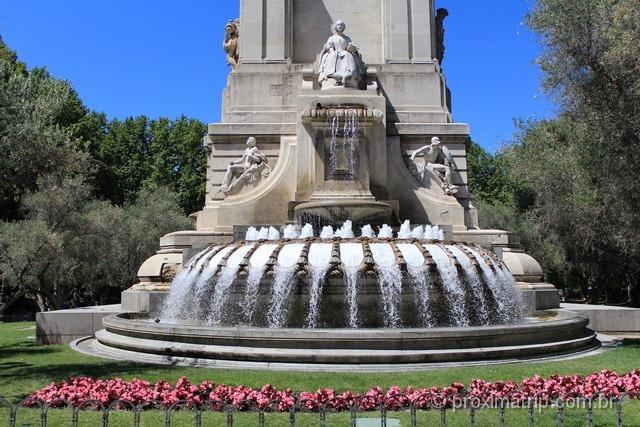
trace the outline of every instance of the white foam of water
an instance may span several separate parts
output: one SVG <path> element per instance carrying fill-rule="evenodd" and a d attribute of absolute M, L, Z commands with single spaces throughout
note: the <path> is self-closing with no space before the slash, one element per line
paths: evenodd
<path fill-rule="evenodd" d="M 310 297 L 307 319 L 307 326 L 310 328 L 316 328 L 319 315 L 319 306 L 325 277 L 330 265 L 333 244 L 323 243 L 315 243 L 311 244 L 308 256 L 309 265 L 311 266 L 311 272 L 309 293 Z"/>
<path fill-rule="evenodd" d="M 373 256 L 374 260 L 378 266 L 387 268 L 392 266 L 397 265 L 395 254 L 390 244 L 386 243 L 373 243 L 369 245 Z"/>
<path fill-rule="evenodd" d="M 296 239 L 300 237 L 300 233 L 296 226 L 291 224 L 284 227 L 283 234 L 283 238 L 288 239 Z"/>
<path fill-rule="evenodd" d="M 406 262 L 409 275 L 416 294 L 418 298 L 416 304 L 418 314 L 423 327 L 433 327 L 433 322 L 430 310 L 431 280 L 430 276 L 423 266 L 425 261 L 424 257 L 420 249 L 413 244 L 401 244 L 397 245 L 403 256 Z"/>
<path fill-rule="evenodd" d="M 397 246 L 406 262 L 408 266 L 412 266 L 418 268 L 423 266 L 425 261 L 424 257 L 421 252 L 416 245 L 412 244 L 404 243 L 398 243 Z"/>
<path fill-rule="evenodd" d="M 216 249 L 217 247 L 213 248 L 209 247 L 203 249 L 191 257 L 187 263 L 185 268 L 190 269 L 194 267 L 198 262 L 202 261 L 202 259 L 205 255 L 206 254 L 211 252 L 211 251 Z"/>
<path fill-rule="evenodd" d="M 304 239 L 307 238 L 313 238 L 314 236 L 313 226 L 310 224 L 305 224 L 302 229 L 300 234 L 300 238 Z"/>
<path fill-rule="evenodd" d="M 326 226 L 322 228 L 320 236 L 321 239 L 332 239 L 334 236 L 334 231 L 332 226 Z"/>
<path fill-rule="evenodd" d="M 270 228 L 269 226 L 268 236 L 268 240 L 274 241 L 279 240 L 280 240 L 280 232 L 275 228 L 271 226 Z"/>
<path fill-rule="evenodd" d="M 245 245 L 234 251 L 228 259 L 225 268 L 221 271 L 215 286 L 214 293 L 211 303 L 210 312 L 207 321 L 208 325 L 219 325 L 222 321 L 223 311 L 229 296 L 229 291 L 236 278 L 241 262 L 253 247 L 255 245 Z"/>
<path fill-rule="evenodd" d="M 352 221 L 348 220 L 346 220 L 340 229 L 336 231 L 335 235 L 336 237 L 340 237 L 344 239 L 348 239 L 356 237 L 355 236 L 352 227 Z"/>
<path fill-rule="evenodd" d="M 368 225 L 363 226 L 361 230 L 361 236 L 364 237 L 375 238 L 376 236 L 372 226 L 367 224 Z"/>
<path fill-rule="evenodd" d="M 248 324 L 251 322 L 256 307 L 260 283 L 265 272 L 267 263 L 272 253 L 276 249 L 277 245 L 273 244 L 265 244 L 258 247 L 251 257 L 249 262 L 250 266 L 245 288 L 244 303 L 242 308 L 245 320 Z"/>
<path fill-rule="evenodd" d="M 304 247 L 304 244 L 298 243 L 292 244 L 285 244 L 282 248 L 278 256 L 278 265 L 286 269 L 294 266 L 298 261 L 300 257 L 302 251 Z"/>
<path fill-rule="evenodd" d="M 267 314 L 267 323 L 269 328 L 281 328 L 285 326 L 288 319 L 288 308 L 289 298 L 295 282 L 295 268 L 291 267 L 287 268 L 280 266 L 276 270 L 272 290 L 272 295 L 269 304 L 269 310 Z"/>
<path fill-rule="evenodd" d="M 343 264 L 347 267 L 358 267 L 364 260 L 364 254 L 362 246 L 360 243 L 340 243 L 340 258 Z"/>
<path fill-rule="evenodd" d="M 210 254 L 219 249 L 219 245 L 218 247 L 208 248 L 200 253 L 200 258 L 194 263 L 190 269 L 184 269 L 178 273 L 172 282 L 169 294 L 162 309 L 160 318 L 164 321 L 170 323 L 174 323 L 187 318 L 186 313 L 182 310 L 187 302 L 188 296 L 191 290 Z"/>
<path fill-rule="evenodd" d="M 411 238 L 411 233 L 412 233 L 410 221 L 406 220 L 402 224 L 398 233 L 398 238 L 401 239 L 407 239 Z"/>
<path fill-rule="evenodd" d="M 450 319 L 455 326 L 469 326 L 469 321 L 466 310 L 465 294 L 455 266 L 451 261 L 444 250 L 436 245 L 430 244 L 424 246 L 430 253 L 435 263 L 441 278 L 444 292 L 445 298 L 449 307 L 449 315 Z"/>
<path fill-rule="evenodd" d="M 348 311 L 348 328 L 358 328 L 359 324 L 358 319 L 358 312 L 357 299 L 359 276 L 357 267 L 346 266 L 344 272 L 344 277 L 346 288 L 346 296 Z"/>
<path fill-rule="evenodd" d="M 419 317 L 423 327 L 429 328 L 434 326 L 433 318 L 431 314 L 430 304 L 431 300 L 431 290 L 432 284 L 430 275 L 427 270 L 421 267 L 417 267 L 411 264 L 407 264 L 407 269 L 416 293 L 418 297 L 417 304 L 416 304 Z"/>
<path fill-rule="evenodd" d="M 254 241 L 258 240 L 258 232 L 256 228 L 252 226 L 247 229 L 245 236 L 245 240 L 248 241 Z"/>
<path fill-rule="evenodd" d="M 319 268 L 328 267 L 331 260 L 332 250 L 333 245 L 330 243 L 314 243 L 310 245 L 308 257 L 308 261 L 311 266 Z"/>
<path fill-rule="evenodd" d="M 393 232 L 392 228 L 389 225 L 385 224 L 380 228 L 380 230 L 378 234 L 378 238 L 392 238 L 393 236 Z"/>
<path fill-rule="evenodd" d="M 375 243 L 370 245 L 372 255 L 378 267 L 378 282 L 380 289 L 382 300 L 382 306 L 384 314 L 383 320 L 386 327 L 393 328 L 398 327 L 400 321 L 399 308 L 402 286 L 402 274 L 396 260 L 395 253 L 389 244 L 383 243 Z"/>
<path fill-rule="evenodd" d="M 436 226 L 437 232 L 437 236 L 438 240 L 443 241 L 445 240 L 444 232 L 445 231 Z"/>
<path fill-rule="evenodd" d="M 424 239 L 425 237 L 424 227 L 422 226 L 417 226 L 412 230 L 411 237 L 417 239 Z"/>
<path fill-rule="evenodd" d="M 480 325 L 486 325 L 490 323 L 490 319 L 487 307 L 486 299 L 484 293 L 484 286 L 474 266 L 468 256 L 459 248 L 453 245 L 448 245 L 447 248 L 456 258 L 459 262 L 463 270 L 466 281 L 471 288 L 476 305 L 475 307 Z"/>
<path fill-rule="evenodd" d="M 513 303 L 509 294 L 508 289 L 504 289 L 504 283 L 499 279 L 494 271 L 487 263 L 480 253 L 470 247 L 466 247 L 473 255 L 477 261 L 482 273 L 485 282 L 492 294 L 496 305 L 498 322 L 507 323 L 511 320 L 511 312 L 514 308 Z"/>
<path fill-rule="evenodd" d="M 521 292 L 518 288 L 515 280 L 512 274 L 504 264 L 499 265 L 494 261 L 492 259 L 492 264 L 496 272 L 498 279 L 501 283 L 505 293 L 508 299 L 511 303 L 511 307 L 508 312 L 509 316 L 508 322 L 515 323 L 520 321 L 525 317 L 522 309 L 523 305 L 522 296 Z"/>
<path fill-rule="evenodd" d="M 269 229 L 265 227 L 262 227 L 259 231 L 257 236 L 258 240 L 267 240 L 269 236 Z"/>

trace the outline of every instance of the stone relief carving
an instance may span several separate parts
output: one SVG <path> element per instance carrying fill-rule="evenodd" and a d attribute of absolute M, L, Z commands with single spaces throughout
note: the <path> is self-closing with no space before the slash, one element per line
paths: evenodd
<path fill-rule="evenodd" d="M 225 27 L 225 33 L 224 37 L 223 48 L 227 55 L 227 61 L 230 66 L 234 67 L 237 65 L 239 57 L 239 48 L 238 44 L 240 24 L 239 18 L 235 20 L 229 21 Z"/>
<path fill-rule="evenodd" d="M 436 24 L 436 58 L 441 65 L 444 59 L 445 49 L 444 38 L 445 36 L 444 21 L 449 15 L 448 9 L 440 8 L 436 12 L 436 16 L 435 20 Z"/>
<path fill-rule="evenodd" d="M 441 187 L 442 191 L 445 195 L 453 195 L 457 193 L 458 187 L 452 184 L 452 175 L 455 170 L 455 163 L 452 155 L 447 147 L 442 145 L 439 137 L 433 137 L 430 144 L 420 148 L 412 154 L 408 167 L 413 176 L 417 179 L 419 183 L 423 184 L 432 177 L 436 180 Z M 416 162 L 416 158 L 421 155 L 424 157 L 424 163 L 420 163 Z"/>
<path fill-rule="evenodd" d="M 342 86 L 354 88 L 359 88 L 359 82 L 366 80 L 366 66 L 363 61 L 358 48 L 353 43 L 350 37 L 344 34 L 347 25 L 339 19 L 334 25 L 335 34 L 328 39 L 320 54 L 319 81 L 321 85 L 333 81 L 335 86 Z"/>
<path fill-rule="evenodd" d="M 246 143 L 247 147 L 240 159 L 229 162 L 226 173 L 218 193 L 222 192 L 226 196 L 237 194 L 247 187 L 254 186 L 269 176 L 271 172 L 271 168 L 265 155 L 259 151 L 256 145 L 256 139 L 253 137 L 249 137 Z"/>

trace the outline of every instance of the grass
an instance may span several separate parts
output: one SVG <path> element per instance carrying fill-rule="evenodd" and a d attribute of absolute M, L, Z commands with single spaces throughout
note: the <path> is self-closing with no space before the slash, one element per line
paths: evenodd
<path fill-rule="evenodd" d="M 558 362 L 524 363 L 505 365 L 441 369 L 436 371 L 393 373 L 312 373 L 289 371 L 280 372 L 172 367 L 137 364 L 107 360 L 79 354 L 65 345 L 55 346 L 36 346 L 35 341 L 35 325 L 30 322 L 16 323 L 0 324 L 0 396 L 13 401 L 19 400 L 51 382 L 75 376 L 88 376 L 104 378 L 120 377 L 126 379 L 137 377 L 152 382 L 164 379 L 174 383 L 180 376 L 186 376 L 193 382 L 208 380 L 219 383 L 257 387 L 269 383 L 279 388 L 290 387 L 296 391 L 313 390 L 322 387 L 331 387 L 339 391 L 344 390 L 362 391 L 377 385 L 387 387 L 392 385 L 422 387 L 435 385 L 442 386 L 457 382 L 468 384 L 474 377 L 489 381 L 504 380 L 518 381 L 535 374 L 546 376 L 557 374 L 587 374 L 604 368 L 624 373 L 640 367 L 640 341 L 628 341 L 622 347 L 593 356 Z M 625 425 L 640 425 L 640 402 L 625 403 Z M 526 425 L 526 412 L 512 409 L 508 414 L 507 425 Z M 612 410 L 596 411 L 596 425 L 616 425 Z M 585 425 L 584 411 L 568 411 L 564 425 Z M 152 411 L 142 416 L 142 425 L 160 425 L 164 418 L 162 412 Z M 457 413 L 448 413 L 448 420 L 453 425 L 469 425 L 468 410 Z M 493 411 L 481 411 L 477 417 L 478 425 L 495 425 L 497 417 Z M 555 425 L 552 409 L 540 412 L 538 425 Z M 84 413 L 80 415 L 81 425 L 93 425 L 98 422 L 99 413 Z M 422 425 L 439 424 L 439 413 L 421 413 Z M 273 414 L 267 416 L 267 425 L 287 425 L 287 416 Z M 193 414 L 182 413 L 175 416 L 176 425 L 193 425 Z M 348 425 L 348 415 L 340 414 L 328 418 L 328 425 Z M 236 425 L 256 425 L 256 418 L 245 414 L 238 416 Z M 121 413 L 111 425 L 131 425 L 131 414 Z M 70 411 L 55 411 L 51 413 L 64 425 L 68 425 Z M 317 425 L 317 416 L 301 415 L 298 425 Z M 208 414 L 212 425 L 224 425 L 224 414 Z M 403 426 L 408 420 L 408 413 L 389 414 L 404 421 Z M 0 414 L 0 425 L 6 424 Z"/>

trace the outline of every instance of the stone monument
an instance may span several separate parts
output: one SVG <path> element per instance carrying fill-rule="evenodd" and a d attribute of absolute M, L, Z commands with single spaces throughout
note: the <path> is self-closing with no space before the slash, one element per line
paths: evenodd
<path fill-rule="evenodd" d="M 521 250 L 514 236 L 503 230 L 481 230 L 468 188 L 466 151 L 470 144 L 469 125 L 453 121 L 450 90 L 440 65 L 443 58 L 443 22 L 448 12 L 436 9 L 434 0 L 241 0 L 239 20 L 230 21 L 225 30 L 224 49 L 232 66 L 224 92 L 221 122 L 210 124 L 203 143 L 207 149 L 207 191 L 202 210 L 194 214 L 198 230 L 172 233 L 162 238 L 160 251 L 139 269 L 140 283 L 123 294 L 123 309 L 141 312 L 170 285 L 163 273 L 168 265 L 180 267 L 184 253 L 206 245 L 230 243 L 252 225 L 282 225 L 312 218 L 320 226 L 350 219 L 357 223 L 388 223 L 399 226 L 399 219 L 446 229 L 452 240 L 476 243 L 497 252 L 517 279 L 531 308 L 555 308 L 559 300 L 554 286 L 542 283 L 542 270 L 536 261 Z M 260 150 L 243 144 L 252 137 L 259 141 Z M 425 165 L 411 161 L 422 153 Z M 230 166 L 229 159 L 241 159 Z"/>

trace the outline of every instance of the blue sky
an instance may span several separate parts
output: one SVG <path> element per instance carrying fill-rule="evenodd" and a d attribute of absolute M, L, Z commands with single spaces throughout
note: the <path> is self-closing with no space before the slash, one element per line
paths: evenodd
<path fill-rule="evenodd" d="M 162 116 L 174 118 L 182 114 L 208 122 L 219 121 L 221 96 L 228 72 L 221 46 L 224 23 L 238 16 L 238 0 L 155 0 L 120 0 L 98 1 L 63 0 L 4 0 L 0 17 L 0 34 L 29 66 L 46 66 L 54 76 L 69 80 L 89 107 L 104 112 L 112 119 L 143 114 L 153 118 Z M 473 138 L 487 149 L 494 151 L 513 134 L 513 118 L 547 117 L 553 114 L 553 106 L 539 89 L 540 75 L 533 62 L 539 50 L 535 37 L 523 25 L 524 15 L 531 5 L 531 0 L 472 1 L 438 0 L 438 7 L 448 7 L 450 15 L 446 22 L 446 57 L 443 65 L 453 96 L 454 120 L 471 124 Z"/>

